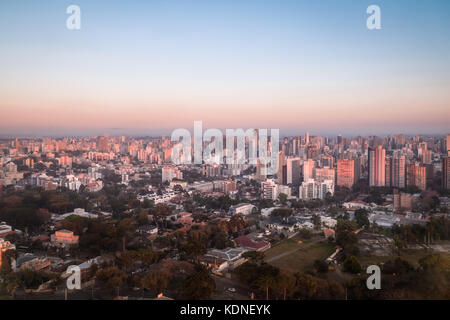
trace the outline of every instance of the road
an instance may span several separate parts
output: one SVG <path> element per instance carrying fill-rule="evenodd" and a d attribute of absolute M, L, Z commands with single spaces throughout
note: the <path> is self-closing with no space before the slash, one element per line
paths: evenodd
<path fill-rule="evenodd" d="M 235 280 L 234 280 L 219 276 L 213 274 L 212 276 L 215 281 L 216 285 L 216 290 L 218 293 L 212 298 L 215 300 L 250 300 L 249 293 L 249 288 Z M 228 288 L 235 288 L 237 292 L 233 293 L 227 291 Z"/>

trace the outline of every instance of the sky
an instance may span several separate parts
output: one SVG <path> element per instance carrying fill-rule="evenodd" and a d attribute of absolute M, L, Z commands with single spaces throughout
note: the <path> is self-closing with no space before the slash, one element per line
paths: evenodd
<path fill-rule="evenodd" d="M 401 133 L 445 134 L 450 128 L 450 0 L 369 0 L 226 0 L 127 0 L 62 0 L 48 1 L 0 0 L 0 134 L 70 135 L 111 134 L 166 134 L 177 128 L 192 129 L 194 120 L 202 120 L 204 128 L 279 128 L 282 134 L 301 134 L 307 131 L 313 134 L 384 134 Z M 81 8 L 81 30 L 70 30 L 66 28 L 67 8 L 72 3 Z M 367 30 L 367 6 L 377 4 L 381 10 L 381 30 Z"/>

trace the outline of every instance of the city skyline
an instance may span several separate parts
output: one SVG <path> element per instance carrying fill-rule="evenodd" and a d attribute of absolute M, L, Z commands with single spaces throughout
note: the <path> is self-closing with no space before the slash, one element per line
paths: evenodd
<path fill-rule="evenodd" d="M 382 13 L 382 30 L 368 30 L 365 25 L 367 17 L 366 10 L 372 1 L 323 1 L 319 3 L 286 1 L 281 4 L 269 1 L 190 2 L 130 1 L 124 4 L 114 1 L 102 4 L 81 0 L 74 3 L 82 8 L 81 30 L 70 31 L 66 27 L 66 9 L 72 1 L 47 1 L 41 4 L 22 1 L 5 1 L 0 4 L 0 27 L 8 32 L 0 33 L 0 97 L 0 135 L 96 135 L 108 132 L 114 135 L 168 135 L 175 128 L 191 128 L 193 120 L 202 120 L 208 128 L 279 128 L 284 135 L 300 134 L 307 131 L 317 134 L 372 135 L 403 134 L 445 134 L 450 127 L 449 88 L 450 46 L 446 35 L 450 29 L 449 3 L 444 1 L 395 2 L 377 1 Z"/>

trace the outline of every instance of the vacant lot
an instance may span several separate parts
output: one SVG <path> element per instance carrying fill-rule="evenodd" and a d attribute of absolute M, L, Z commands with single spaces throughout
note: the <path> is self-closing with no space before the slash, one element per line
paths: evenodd
<path fill-rule="evenodd" d="M 381 235 L 365 233 L 361 235 L 358 242 L 360 250 L 360 255 L 357 257 L 364 269 L 365 268 L 370 265 L 379 265 L 398 257 L 398 252 L 394 248 L 392 239 L 386 237 Z M 407 261 L 416 268 L 419 264 L 418 261 L 428 255 L 434 253 L 449 254 L 450 250 L 450 245 L 449 241 L 440 241 L 428 246 L 422 244 L 412 245 L 408 245 L 408 248 L 400 250 L 400 258 Z"/>
<path fill-rule="evenodd" d="M 324 260 L 335 250 L 335 245 L 324 242 L 317 241 L 312 240 L 300 243 L 295 239 L 288 239 L 281 242 L 265 252 L 266 260 L 269 263 L 284 270 L 292 272 L 304 272 L 312 268 L 313 264 L 316 259 Z"/>
<path fill-rule="evenodd" d="M 407 249 L 405 250 L 401 250 L 400 254 L 400 258 L 409 262 L 412 266 L 417 267 L 419 266 L 419 260 L 430 254 L 441 253 L 431 249 L 425 250 L 427 249 L 415 250 Z M 399 255 L 394 254 L 386 256 L 359 256 L 357 257 L 361 264 L 363 268 L 365 268 L 370 265 L 379 265 L 384 263 L 388 261 L 388 260 L 392 260 L 396 259 Z"/>

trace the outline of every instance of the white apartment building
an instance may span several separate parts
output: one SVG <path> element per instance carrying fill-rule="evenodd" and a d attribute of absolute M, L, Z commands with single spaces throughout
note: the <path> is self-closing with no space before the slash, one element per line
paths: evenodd
<path fill-rule="evenodd" d="M 171 166 L 164 166 L 162 169 L 162 182 L 170 182 L 175 178 L 180 179 L 180 181 L 183 177 L 182 173 L 178 168 Z"/>
<path fill-rule="evenodd" d="M 325 180 L 320 182 L 313 179 L 308 179 L 302 183 L 302 184 L 299 188 L 299 198 L 302 200 L 321 199 L 325 199 L 327 193 L 334 194 L 334 184 L 332 180 Z"/>
<path fill-rule="evenodd" d="M 267 179 L 267 180 L 261 183 L 262 195 L 261 195 L 263 199 L 275 200 L 277 199 L 279 194 L 279 190 L 278 186 L 273 179 Z"/>

